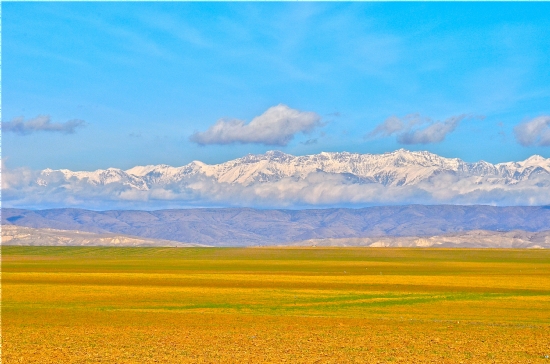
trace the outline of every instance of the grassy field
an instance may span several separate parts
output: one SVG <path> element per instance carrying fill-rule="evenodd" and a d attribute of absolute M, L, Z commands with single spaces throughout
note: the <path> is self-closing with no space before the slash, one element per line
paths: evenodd
<path fill-rule="evenodd" d="M 415 363 L 550 363 L 550 300 L 550 250 L 377 249 L 328 248 L 288 249 L 254 248 L 93 248 L 67 247 L 2 247 L 2 315 L 3 363 L 282 363 L 381 363 L 392 362 Z"/>

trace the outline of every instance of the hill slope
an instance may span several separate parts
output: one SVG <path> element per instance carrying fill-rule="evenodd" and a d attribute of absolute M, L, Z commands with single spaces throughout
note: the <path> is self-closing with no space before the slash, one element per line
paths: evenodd
<path fill-rule="evenodd" d="M 157 239 L 143 238 L 132 236 L 116 234 L 102 234 L 70 230 L 61 230 L 44 228 L 42 229 L 37 229 L 12 225 L 4 225 L 2 228 L 2 245 L 35 246 L 105 246 L 128 247 L 196 247 L 204 245 Z"/>

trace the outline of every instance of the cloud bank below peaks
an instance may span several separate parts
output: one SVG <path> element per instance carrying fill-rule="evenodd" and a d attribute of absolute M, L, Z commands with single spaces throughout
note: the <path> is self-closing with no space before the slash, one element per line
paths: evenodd
<path fill-rule="evenodd" d="M 434 121 L 428 118 L 421 118 L 417 113 L 403 118 L 399 118 L 395 116 L 390 117 L 380 124 L 372 131 L 366 137 L 370 138 L 396 136 L 399 143 L 408 145 L 417 144 L 429 144 L 442 142 L 448 134 L 453 132 L 463 119 L 469 117 L 466 115 L 453 116 L 443 121 Z"/>
<path fill-rule="evenodd" d="M 65 134 L 71 134 L 75 133 L 77 128 L 83 127 L 86 125 L 86 121 L 76 119 L 61 123 L 55 123 L 51 122 L 51 117 L 47 115 L 40 115 L 36 117 L 25 121 L 23 117 L 18 117 L 8 122 L 2 122 L 2 132 L 12 132 L 21 135 L 28 135 L 37 132 L 57 132 Z"/>
<path fill-rule="evenodd" d="M 238 143 L 244 144 L 251 143 L 269 145 L 286 146 L 294 137 L 297 133 L 309 133 L 321 125 L 321 117 L 317 114 L 313 112 L 304 112 L 293 109 L 285 105 L 281 104 L 267 109 L 262 115 L 256 117 L 248 124 L 241 120 L 233 119 L 228 120 L 222 119 L 219 120 L 204 132 L 196 132 L 190 137 L 190 141 L 194 142 L 200 145 L 221 144 L 220 145 Z"/>
<path fill-rule="evenodd" d="M 411 152 L 399 150 L 379 155 L 344 153 L 325 153 L 303 156 L 294 156 L 280 152 L 270 152 L 260 155 L 251 155 L 216 165 L 193 162 L 182 167 L 158 166 L 139 166 L 125 171 L 114 168 L 89 172 L 75 172 L 67 170 L 55 170 L 3 169 L 2 188 L 3 206 L 27 208 L 76 207 L 99 209 L 123 208 L 158 209 L 163 208 L 244 206 L 262 208 L 293 208 L 383 205 L 424 204 L 550 205 L 550 159 L 534 156 L 524 161 L 495 164 L 484 162 L 468 163 L 461 160 L 444 158 L 428 152 Z"/>

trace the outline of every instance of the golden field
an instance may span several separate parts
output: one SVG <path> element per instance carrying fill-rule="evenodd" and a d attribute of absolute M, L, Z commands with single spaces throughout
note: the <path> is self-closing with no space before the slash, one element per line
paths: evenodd
<path fill-rule="evenodd" d="M 2 357 L 3 363 L 413 363 L 550 363 L 550 305 L 550 250 L 491 250 L 356 248 L 126 248 L 39 247 L 2 247 Z"/>

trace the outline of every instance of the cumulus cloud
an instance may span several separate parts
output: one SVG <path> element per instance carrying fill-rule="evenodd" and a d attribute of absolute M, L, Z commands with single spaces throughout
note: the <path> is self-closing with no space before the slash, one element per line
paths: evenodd
<path fill-rule="evenodd" d="M 83 120 L 74 119 L 63 123 L 55 123 L 51 122 L 51 117 L 47 115 L 40 115 L 26 121 L 25 121 L 23 117 L 18 117 L 8 122 L 2 122 L 2 130 L 5 132 L 11 132 L 23 135 L 27 135 L 36 132 L 44 131 L 49 132 L 58 132 L 66 134 L 74 134 L 77 128 L 85 126 L 86 122 Z"/>
<path fill-rule="evenodd" d="M 309 133 L 317 127 L 321 126 L 321 117 L 317 114 L 313 112 L 304 112 L 293 109 L 285 105 L 281 104 L 270 108 L 261 115 L 256 117 L 248 124 L 241 120 L 234 119 L 228 120 L 221 119 L 204 132 L 196 132 L 190 138 L 191 141 L 201 145 L 243 143 L 241 144 L 252 143 L 271 145 L 286 146 L 294 137 L 297 133 Z"/>
<path fill-rule="evenodd" d="M 523 146 L 550 146 L 550 116 L 543 115 L 518 125 L 514 128 L 515 139 Z"/>
<path fill-rule="evenodd" d="M 371 137 L 388 137 L 394 135 L 397 137 L 397 141 L 402 144 L 425 144 L 438 143 L 444 140 L 447 135 L 455 130 L 459 123 L 468 116 L 466 115 L 453 116 L 443 121 L 434 121 L 428 118 L 422 118 L 418 115 L 409 115 L 402 119 L 395 116 L 390 117 L 380 124 L 371 132 L 366 136 Z"/>

